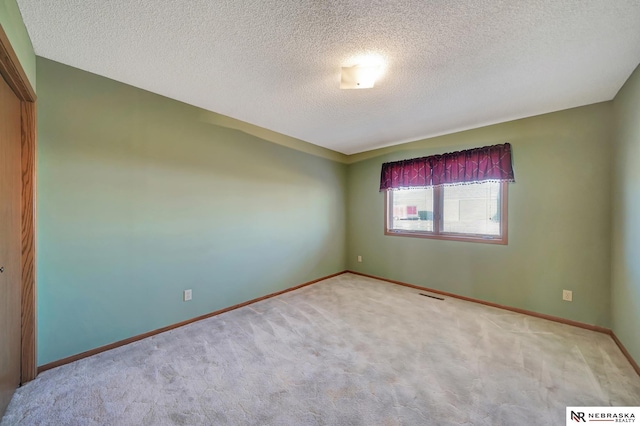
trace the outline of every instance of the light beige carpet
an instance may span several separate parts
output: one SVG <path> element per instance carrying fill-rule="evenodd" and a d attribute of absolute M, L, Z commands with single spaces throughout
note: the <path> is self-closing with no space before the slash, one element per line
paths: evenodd
<path fill-rule="evenodd" d="M 564 425 L 565 406 L 640 405 L 640 379 L 609 336 L 451 298 L 441 301 L 418 295 L 419 291 L 350 274 L 345 274 L 307 287 L 46 372 L 17 391 L 1 424 L 5 425 L 336 425 Z"/>

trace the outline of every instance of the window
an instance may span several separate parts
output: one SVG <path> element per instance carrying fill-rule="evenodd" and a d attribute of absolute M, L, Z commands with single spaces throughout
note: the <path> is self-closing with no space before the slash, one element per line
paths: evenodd
<path fill-rule="evenodd" d="M 507 182 L 482 182 L 475 184 L 427 187 L 422 189 L 404 189 L 385 192 L 385 234 L 440 239 L 483 242 L 498 244 L 507 244 Z"/>

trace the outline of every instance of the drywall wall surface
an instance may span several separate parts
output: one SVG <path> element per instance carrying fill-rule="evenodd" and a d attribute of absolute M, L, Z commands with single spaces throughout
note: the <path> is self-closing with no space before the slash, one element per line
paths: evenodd
<path fill-rule="evenodd" d="M 616 151 L 614 163 L 613 207 L 612 272 L 612 329 L 636 361 L 640 363 L 640 68 L 637 68 L 616 96 L 613 102 L 614 106 L 616 131 Z"/>
<path fill-rule="evenodd" d="M 0 0 L 0 24 L 5 32 L 34 90 L 36 90 L 36 58 L 32 44 L 26 28 L 22 19 L 22 16 L 15 0 Z"/>
<path fill-rule="evenodd" d="M 518 308 L 601 326 L 609 327 L 610 275 L 610 254 L 611 116 L 612 104 L 608 102 L 534 117 L 425 140 L 419 149 L 403 150 L 402 144 L 394 152 L 350 164 L 348 174 L 348 267 L 352 270 Z M 383 194 L 379 192 L 381 163 L 501 143 L 511 142 L 516 183 L 509 184 L 508 205 L 508 245 L 499 245 L 390 236 L 383 234 L 384 217 Z M 573 290 L 573 302 L 562 301 L 562 289 Z M 357 255 L 363 256 L 363 263 L 357 263 Z M 440 303 L 426 298 L 424 303 Z"/>
<path fill-rule="evenodd" d="M 38 121 L 38 361 L 40 365 L 345 270 L 346 165 L 265 141 L 241 131 L 220 127 L 203 120 L 203 110 L 42 58 L 37 58 L 39 84 Z M 182 302 L 184 289 L 192 289 L 193 301 Z"/>

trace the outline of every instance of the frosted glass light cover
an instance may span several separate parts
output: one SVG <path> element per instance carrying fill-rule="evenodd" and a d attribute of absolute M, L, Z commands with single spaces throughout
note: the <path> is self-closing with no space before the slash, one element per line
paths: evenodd
<path fill-rule="evenodd" d="M 351 67 L 342 67 L 340 89 L 358 89 L 373 88 L 379 72 L 379 66 L 353 66 Z"/>

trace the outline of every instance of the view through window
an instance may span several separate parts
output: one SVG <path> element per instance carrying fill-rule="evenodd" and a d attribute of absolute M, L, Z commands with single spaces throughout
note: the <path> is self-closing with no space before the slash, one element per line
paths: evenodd
<path fill-rule="evenodd" d="M 386 222 L 386 233 L 395 235 L 422 236 L 428 238 L 470 240 L 506 244 L 506 183 L 489 182 L 471 184 L 387 191 Z"/>

